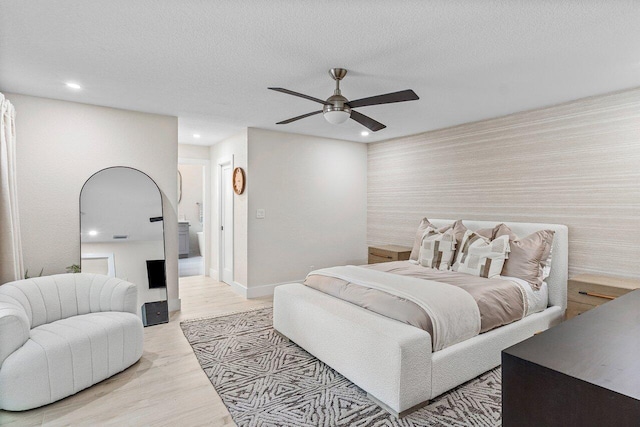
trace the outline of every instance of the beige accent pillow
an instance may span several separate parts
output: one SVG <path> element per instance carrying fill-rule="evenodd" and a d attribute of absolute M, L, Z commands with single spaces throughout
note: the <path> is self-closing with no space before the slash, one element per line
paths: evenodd
<path fill-rule="evenodd" d="M 547 259 L 542 262 L 541 263 L 541 279 L 543 282 L 549 277 L 551 269 L 551 263 L 553 252 L 553 247 L 551 243 L 551 249 L 547 258 Z"/>
<path fill-rule="evenodd" d="M 462 244 L 458 251 L 456 261 L 451 270 L 480 277 L 491 278 L 500 275 L 505 261 L 509 253 L 509 236 L 503 236 L 499 237 L 491 241 L 468 229 L 464 236 Z"/>
<path fill-rule="evenodd" d="M 456 239 L 456 252 L 454 255 L 454 260 L 457 259 L 458 254 L 460 250 L 464 236 L 468 228 L 463 224 L 462 220 L 457 220 L 450 226 L 453 228 Z"/>
<path fill-rule="evenodd" d="M 448 270 L 450 267 L 454 258 L 456 243 L 454 231 L 451 227 L 442 233 L 432 227 L 428 227 L 424 233 L 419 254 L 419 264 L 425 267 L 441 270 Z"/>
<path fill-rule="evenodd" d="M 414 239 L 414 243 L 412 249 L 409 260 L 418 261 L 419 257 L 420 248 L 422 241 L 424 233 L 429 226 L 435 229 L 435 226 L 429 222 L 429 221 L 425 216 L 421 221 L 417 231 Z M 441 233 L 442 233 L 450 228 L 456 224 L 454 223 L 436 230 Z M 464 234 L 464 231 L 461 233 Z"/>
<path fill-rule="evenodd" d="M 551 230 L 541 230 L 531 234 L 523 238 L 518 238 L 506 224 L 500 224 L 495 227 L 494 237 L 509 236 L 511 251 L 509 255 L 509 259 L 505 262 L 502 272 L 503 276 L 517 277 L 526 281 L 535 289 L 539 289 L 542 284 L 544 272 L 548 274 L 552 244 L 555 232 Z"/>
<path fill-rule="evenodd" d="M 484 229 L 476 230 L 475 233 L 481 236 L 491 240 L 493 239 L 494 233 L 495 228 L 486 228 L 488 229 Z"/>

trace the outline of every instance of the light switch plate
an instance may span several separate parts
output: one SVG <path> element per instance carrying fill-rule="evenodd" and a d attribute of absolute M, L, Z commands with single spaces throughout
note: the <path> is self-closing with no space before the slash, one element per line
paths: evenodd
<path fill-rule="evenodd" d="M 256 218 L 260 219 L 264 219 L 265 217 L 265 209 L 257 209 L 256 214 Z"/>

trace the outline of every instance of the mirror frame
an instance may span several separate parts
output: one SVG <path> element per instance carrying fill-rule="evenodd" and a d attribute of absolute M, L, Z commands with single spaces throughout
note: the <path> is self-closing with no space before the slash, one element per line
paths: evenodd
<path fill-rule="evenodd" d="M 168 283 L 166 282 L 167 274 L 166 261 L 167 257 L 166 246 L 166 234 L 164 216 L 164 203 L 165 199 L 162 191 L 153 178 L 146 173 L 136 168 L 128 166 L 111 166 L 99 170 L 88 177 L 85 181 L 81 188 L 78 198 L 79 226 L 79 258 L 80 256 L 79 264 L 82 268 L 82 209 L 82 194 L 87 183 L 96 175 L 111 169 L 116 169 L 123 168 L 132 170 L 140 173 L 146 176 L 156 187 L 160 195 L 162 219 L 163 226 L 162 227 L 162 238 L 165 266 L 165 301 L 168 301 Z M 115 263 L 112 270 L 110 264 L 110 272 L 113 271 L 115 277 Z M 108 258 L 101 254 L 100 258 Z"/>

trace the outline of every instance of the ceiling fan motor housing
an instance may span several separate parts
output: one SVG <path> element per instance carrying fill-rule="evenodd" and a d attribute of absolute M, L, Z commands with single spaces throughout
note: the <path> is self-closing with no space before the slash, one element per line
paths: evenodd
<path fill-rule="evenodd" d="M 327 99 L 325 104 L 323 107 L 323 115 L 327 121 L 333 124 L 339 124 L 344 122 L 351 116 L 351 108 L 347 105 L 348 99 L 341 95 L 339 83 L 347 74 L 347 70 L 342 68 L 332 68 L 329 73 L 336 82 L 336 88 L 333 95 Z"/>
<path fill-rule="evenodd" d="M 344 111 L 350 114 L 352 109 L 347 105 L 348 99 L 340 94 L 334 94 L 326 100 L 329 105 L 325 104 L 323 108 L 323 112 L 325 113 L 333 111 Z"/>

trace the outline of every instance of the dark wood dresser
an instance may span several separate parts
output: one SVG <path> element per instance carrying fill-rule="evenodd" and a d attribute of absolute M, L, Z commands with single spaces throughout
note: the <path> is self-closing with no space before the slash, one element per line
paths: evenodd
<path fill-rule="evenodd" d="M 503 426 L 640 426 L 640 290 L 636 290 L 584 313 L 553 328 L 506 349 L 502 353 L 502 408 Z"/>

